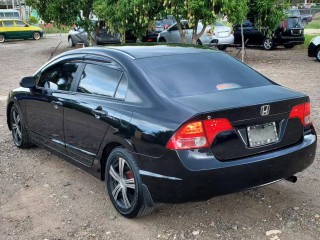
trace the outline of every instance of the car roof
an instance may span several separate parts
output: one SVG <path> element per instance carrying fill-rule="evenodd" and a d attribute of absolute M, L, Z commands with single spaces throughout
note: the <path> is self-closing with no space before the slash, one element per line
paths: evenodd
<path fill-rule="evenodd" d="M 155 46 L 127 46 L 99 47 L 95 47 L 83 48 L 76 50 L 72 51 L 74 54 L 79 53 L 97 54 L 102 55 L 112 55 L 116 53 L 128 56 L 132 59 L 150 58 L 155 57 L 166 56 L 170 55 L 193 54 L 208 52 L 218 52 L 220 51 L 209 49 L 203 48 L 197 48 L 192 46 L 188 47 L 161 45 L 157 45 Z"/>

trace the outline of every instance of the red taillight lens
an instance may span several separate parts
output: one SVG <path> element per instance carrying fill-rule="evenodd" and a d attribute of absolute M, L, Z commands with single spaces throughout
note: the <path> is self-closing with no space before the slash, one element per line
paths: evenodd
<path fill-rule="evenodd" d="M 171 138 L 167 144 L 168 149 L 176 150 L 189 149 L 194 149 L 208 147 L 211 145 L 214 139 L 220 132 L 229 130 L 233 129 L 230 123 L 227 119 L 213 119 L 211 120 L 199 121 L 188 123 L 182 126 Z"/>
<path fill-rule="evenodd" d="M 289 117 L 290 118 L 299 118 L 304 127 L 305 126 L 311 124 L 311 117 L 310 106 L 310 102 L 294 106 L 291 111 Z"/>
<path fill-rule="evenodd" d="M 283 20 L 282 25 L 283 30 L 285 31 L 287 26 L 287 24 L 286 20 Z"/>

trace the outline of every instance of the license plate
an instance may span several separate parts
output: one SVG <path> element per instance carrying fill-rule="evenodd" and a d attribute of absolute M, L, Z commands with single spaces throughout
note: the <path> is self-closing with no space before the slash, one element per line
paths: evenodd
<path fill-rule="evenodd" d="M 271 123 L 264 124 L 252 126 L 247 127 L 247 131 L 249 140 L 249 146 L 252 147 L 256 147 L 265 145 L 277 142 L 279 140 L 278 136 L 275 122 L 271 122 Z"/>

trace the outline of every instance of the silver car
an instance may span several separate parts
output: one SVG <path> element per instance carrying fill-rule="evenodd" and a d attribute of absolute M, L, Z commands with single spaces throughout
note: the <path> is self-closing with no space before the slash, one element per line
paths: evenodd
<path fill-rule="evenodd" d="M 205 45 L 216 44 L 219 50 L 225 50 L 229 45 L 234 43 L 234 36 L 230 27 L 226 26 L 219 22 L 207 26 L 205 31 L 202 36 L 198 39 L 197 44 L 201 45 Z M 159 33 L 157 41 L 159 42 L 178 43 L 182 43 L 182 41 L 178 29 L 177 22 L 165 30 Z M 193 29 L 190 28 L 187 20 L 181 20 L 182 27 L 186 33 L 186 43 L 191 45 L 192 41 L 192 33 Z M 197 33 L 201 32 L 203 26 L 200 20 L 198 26 Z"/>

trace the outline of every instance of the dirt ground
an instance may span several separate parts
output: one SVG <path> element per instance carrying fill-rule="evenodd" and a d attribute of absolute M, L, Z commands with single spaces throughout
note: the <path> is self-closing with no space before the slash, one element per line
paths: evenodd
<path fill-rule="evenodd" d="M 68 49 L 66 36 L 52 35 L 38 41 L 17 41 L 0 44 L 0 239 L 150 239 L 280 239 L 302 239 L 307 240 L 320 239 L 320 189 L 319 174 L 320 170 L 319 153 L 314 164 L 304 172 L 297 174 L 298 180 L 295 184 L 283 181 L 265 187 L 230 195 L 212 198 L 208 201 L 176 205 L 172 204 L 159 204 L 154 212 L 149 216 L 133 220 L 124 219 L 114 209 L 106 194 L 104 183 L 65 161 L 39 148 L 20 150 L 14 147 L 11 135 L 6 125 L 5 107 L 7 94 L 10 89 L 17 87 L 20 79 L 24 76 L 31 75 L 47 61 L 55 47 L 62 41 L 58 52 Z M 248 49 L 246 63 L 278 83 L 306 93 L 311 97 L 313 120 L 320 134 L 319 106 L 320 102 L 320 63 L 307 57 L 306 49 L 298 48 L 290 50 L 280 48 L 270 52 L 258 49 Z M 238 52 L 235 48 L 228 48 L 227 53 L 234 55 Z"/>

